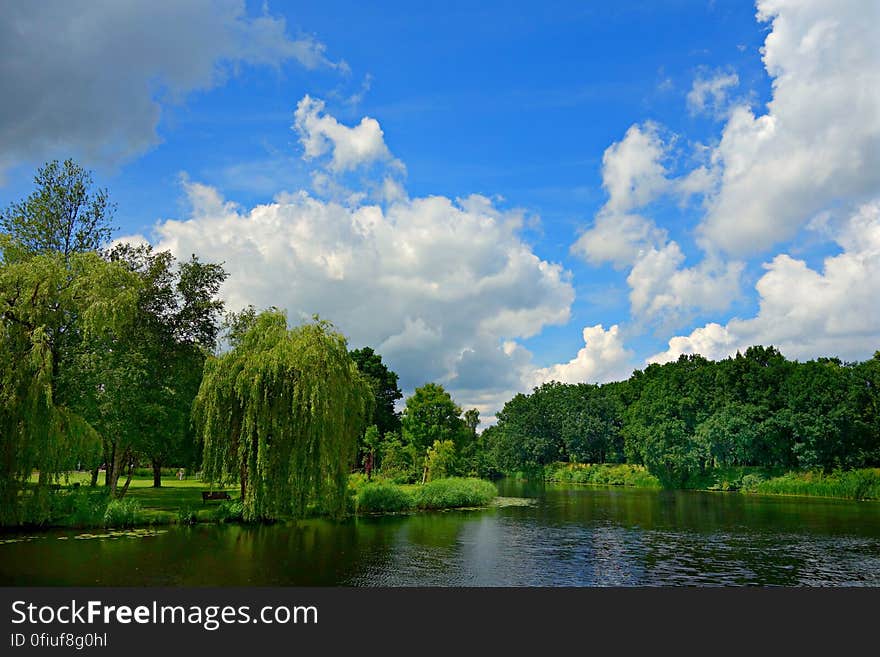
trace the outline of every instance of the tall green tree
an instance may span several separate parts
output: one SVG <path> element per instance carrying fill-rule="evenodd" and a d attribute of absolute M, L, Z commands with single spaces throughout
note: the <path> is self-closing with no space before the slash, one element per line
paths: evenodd
<path fill-rule="evenodd" d="M 12 238 L 15 248 L 31 255 L 57 252 L 67 261 L 72 254 L 99 250 L 109 239 L 113 230 L 111 223 L 115 206 L 110 202 L 108 192 L 104 189 L 93 190 L 92 174 L 69 159 L 63 162 L 51 161 L 38 170 L 34 179 L 36 190 L 24 200 L 12 203 L 0 216 L 0 228 Z"/>
<path fill-rule="evenodd" d="M 329 512 L 339 515 L 345 512 L 348 475 L 356 454 L 358 437 L 366 426 L 374 401 L 370 385 L 349 356 L 345 338 L 323 320 L 288 329 L 285 313 L 269 310 L 260 314 L 228 353 L 207 359 L 204 376 L 193 408 L 197 432 L 203 442 L 203 477 L 212 482 L 240 481 L 245 519 L 252 520 L 304 514 L 308 501 L 318 499 Z"/>
<path fill-rule="evenodd" d="M 639 396 L 627 410 L 625 428 L 627 459 L 644 464 L 667 487 L 679 487 L 710 464 L 710 455 L 704 443 L 696 438 L 696 428 L 711 415 L 717 392 L 712 364 L 703 357 L 696 355 L 682 355 L 678 361 L 661 365 L 651 364 L 642 374 L 639 383 Z"/>
<path fill-rule="evenodd" d="M 367 378 L 371 385 L 375 399 L 375 407 L 373 413 L 373 422 L 377 427 L 381 436 L 391 432 L 399 431 L 401 427 L 400 415 L 395 408 L 396 402 L 402 399 L 403 395 L 398 384 L 398 375 L 387 367 L 383 362 L 381 356 L 368 346 L 364 348 L 352 350 L 350 354 L 362 374 Z"/>
<path fill-rule="evenodd" d="M 0 515 L 3 522 L 15 521 L 19 490 L 35 468 L 39 473 L 39 484 L 46 484 L 81 460 L 93 460 L 100 451 L 98 436 L 93 427 L 73 410 L 59 383 L 60 378 L 78 378 L 77 361 L 59 348 L 59 344 L 104 339 L 129 329 L 134 321 L 140 280 L 122 267 L 106 262 L 95 253 L 72 253 L 66 260 L 58 251 L 11 262 L 6 257 L 0 269 Z M 4 235 L 0 245 L 9 245 L 9 237 Z"/>
<path fill-rule="evenodd" d="M 135 325 L 126 332 L 84 341 L 77 350 L 79 377 L 68 381 L 71 397 L 77 397 L 77 407 L 103 437 L 106 468 L 106 484 L 113 495 L 124 495 L 131 480 L 131 472 L 138 463 L 145 461 L 152 465 L 155 487 L 161 486 L 161 467 L 174 460 L 179 465 L 193 458 L 194 437 L 190 429 L 191 406 L 201 381 L 201 374 L 206 356 L 215 346 L 222 306 L 216 295 L 226 274 L 219 265 L 201 262 L 195 257 L 179 264 L 170 252 L 155 252 L 150 245 L 119 244 L 106 254 L 108 259 L 123 266 L 141 281 Z M 129 476 L 122 488 L 118 487 L 120 476 L 127 467 Z"/>
<path fill-rule="evenodd" d="M 440 384 L 428 383 L 415 390 L 413 395 L 407 399 L 402 418 L 404 440 L 422 454 L 437 441 L 451 440 L 458 449 L 467 438 L 467 429 L 461 416 L 462 410 L 454 401 L 451 396 Z"/>

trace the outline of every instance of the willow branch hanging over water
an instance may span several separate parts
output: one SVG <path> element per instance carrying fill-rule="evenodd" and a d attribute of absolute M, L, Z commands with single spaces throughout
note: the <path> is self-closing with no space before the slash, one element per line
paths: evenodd
<path fill-rule="evenodd" d="M 257 316 L 248 330 L 238 337 L 232 351 L 206 361 L 203 380 L 194 405 L 194 421 L 204 445 L 203 478 L 221 484 L 238 479 L 241 486 L 245 520 L 267 519 L 287 515 L 302 516 L 309 502 L 318 499 L 325 510 L 338 515 L 344 512 L 348 472 L 356 454 L 358 436 L 368 421 L 374 401 L 372 391 L 349 356 L 345 338 L 324 320 L 288 329 L 285 313 L 272 309 Z"/>

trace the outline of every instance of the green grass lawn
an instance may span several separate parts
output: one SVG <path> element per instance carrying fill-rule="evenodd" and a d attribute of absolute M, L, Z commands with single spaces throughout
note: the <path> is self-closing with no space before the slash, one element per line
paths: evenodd
<path fill-rule="evenodd" d="M 239 486 L 220 487 L 212 486 L 191 476 L 181 481 L 174 476 L 162 477 L 162 487 L 154 489 L 152 476 L 136 476 L 132 480 L 126 495 L 126 499 L 136 500 L 141 507 L 144 519 L 149 522 L 166 523 L 176 521 L 180 512 L 188 510 L 196 514 L 199 520 L 208 520 L 213 510 L 220 501 L 202 502 L 201 492 L 207 490 L 226 490 L 234 500 L 239 497 Z M 86 487 L 90 484 L 91 476 L 89 472 L 71 472 L 62 477 L 60 484 L 64 487 L 71 487 L 75 484 Z M 98 488 L 103 487 L 103 472 L 98 481 Z M 31 478 L 31 483 L 37 483 L 37 475 Z M 119 483 L 120 488 L 124 483 L 126 478 L 122 477 Z"/>

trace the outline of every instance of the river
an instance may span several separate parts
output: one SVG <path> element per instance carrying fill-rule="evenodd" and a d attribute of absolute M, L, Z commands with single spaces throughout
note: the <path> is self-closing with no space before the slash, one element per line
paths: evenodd
<path fill-rule="evenodd" d="M 316 520 L 266 526 L 212 525 L 156 528 L 157 532 L 105 535 L 68 530 L 0 536 L 0 585 L 222 586 L 227 585 L 300 586 L 317 585 L 388 586 L 584 586 L 735 585 L 880 586 L 880 503 L 810 498 L 748 496 L 739 494 L 554 485 L 532 487 L 507 480 L 500 485 L 502 495 L 529 499 L 529 504 L 487 509 L 354 518 L 343 522 Z"/>

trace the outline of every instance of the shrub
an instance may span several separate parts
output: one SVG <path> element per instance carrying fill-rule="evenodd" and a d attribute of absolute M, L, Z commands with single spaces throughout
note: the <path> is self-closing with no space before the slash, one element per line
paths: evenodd
<path fill-rule="evenodd" d="M 455 445 L 452 440 L 435 440 L 431 448 L 428 450 L 426 459 L 427 475 L 427 479 L 430 481 L 449 477 L 455 473 L 456 467 L 456 460 Z"/>
<path fill-rule="evenodd" d="M 754 473 L 744 474 L 740 482 L 740 487 L 743 492 L 755 492 L 763 481 L 767 480 L 760 474 Z"/>
<path fill-rule="evenodd" d="M 131 499 L 111 500 L 107 506 L 104 515 L 104 525 L 107 527 L 130 527 L 139 523 L 142 519 L 140 511 L 141 507 L 137 500 Z"/>
<path fill-rule="evenodd" d="M 100 526 L 103 522 L 109 502 L 109 496 L 106 491 L 80 491 L 69 493 L 70 503 L 70 509 L 61 524 L 77 527 L 91 527 Z"/>
<path fill-rule="evenodd" d="M 362 485 L 357 493 L 356 502 L 356 511 L 361 512 L 395 512 L 410 509 L 414 506 L 412 497 L 402 488 L 394 484 L 381 482 L 373 482 Z"/>
<path fill-rule="evenodd" d="M 837 470 L 829 474 L 818 471 L 792 472 L 761 482 L 755 487 L 754 492 L 765 494 L 800 495 L 807 496 L 835 497 L 861 500 L 866 499 L 880 499 L 880 469 L 867 468 L 847 471 Z"/>
<path fill-rule="evenodd" d="M 243 517 L 243 503 L 239 500 L 237 501 L 223 501 L 213 510 L 213 519 L 218 522 L 240 522 Z"/>
<path fill-rule="evenodd" d="M 421 509 L 456 508 L 487 505 L 498 493 L 495 485 L 490 482 L 473 478 L 447 478 L 432 481 L 418 488 L 414 494 L 415 506 Z"/>
<path fill-rule="evenodd" d="M 198 520 L 197 513 L 191 506 L 183 506 L 178 508 L 177 513 L 177 523 L 183 525 L 192 525 L 196 524 Z"/>
<path fill-rule="evenodd" d="M 550 482 L 602 485 L 627 486 L 656 488 L 661 486 L 659 480 L 648 472 L 644 466 L 628 464 L 583 464 L 556 463 L 546 466 L 543 479 Z"/>

